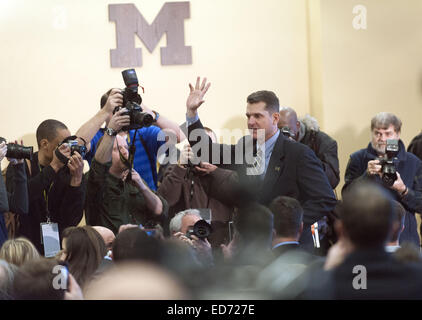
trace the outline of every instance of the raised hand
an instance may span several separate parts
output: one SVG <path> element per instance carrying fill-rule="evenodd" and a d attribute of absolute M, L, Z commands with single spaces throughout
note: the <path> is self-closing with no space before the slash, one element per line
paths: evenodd
<path fill-rule="evenodd" d="M 190 92 L 186 103 L 188 116 L 191 117 L 195 116 L 198 108 L 205 102 L 204 98 L 205 94 L 208 90 L 211 84 L 212 83 L 207 82 L 207 78 L 204 78 L 201 84 L 200 83 L 200 77 L 197 77 L 196 83 L 194 88 L 189 82 L 189 84 Z"/>

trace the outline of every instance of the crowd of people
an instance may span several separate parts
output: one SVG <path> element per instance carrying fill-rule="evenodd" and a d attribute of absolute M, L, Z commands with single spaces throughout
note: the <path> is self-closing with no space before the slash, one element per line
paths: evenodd
<path fill-rule="evenodd" d="M 0 299 L 259 299 L 422 299 L 422 262 L 416 214 L 422 212 L 422 169 L 417 136 L 407 150 L 400 138 L 402 122 L 394 114 L 381 112 L 371 119 L 371 140 L 367 147 L 352 154 L 347 166 L 341 200 L 334 191 L 341 181 L 336 140 L 320 130 L 317 120 L 308 114 L 300 118 L 292 108 L 281 106 L 275 92 L 263 90 L 251 93 L 246 100 L 246 114 L 249 133 L 233 145 L 220 144 L 214 132 L 201 123 L 199 112 L 211 83 L 198 77 L 194 85 L 190 84 L 186 105 L 186 122 L 181 126 L 140 102 L 130 98 L 121 89 L 111 88 L 100 99 L 100 110 L 72 136 L 65 124 L 55 119 L 47 119 L 38 126 L 36 133 L 38 149 L 28 160 L 9 153 L 10 144 L 0 143 L 0 161 L 7 156 L 9 163 L 0 182 Z M 181 142 L 185 144 L 179 149 L 174 145 Z M 168 162 L 158 161 L 161 155 Z M 84 216 L 86 225 L 80 223 Z"/>

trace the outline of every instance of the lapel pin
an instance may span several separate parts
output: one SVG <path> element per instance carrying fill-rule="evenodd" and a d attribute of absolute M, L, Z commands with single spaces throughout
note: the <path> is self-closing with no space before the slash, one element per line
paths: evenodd
<path fill-rule="evenodd" d="M 280 167 L 278 165 L 276 168 L 275 166 L 275 171 L 279 171 L 278 172 L 280 171 Z"/>

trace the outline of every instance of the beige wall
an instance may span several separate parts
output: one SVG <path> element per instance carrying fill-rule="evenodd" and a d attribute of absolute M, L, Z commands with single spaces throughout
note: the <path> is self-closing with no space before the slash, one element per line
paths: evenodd
<path fill-rule="evenodd" d="M 207 103 L 201 109 L 201 117 L 207 125 L 216 129 L 241 126 L 245 127 L 244 114 L 246 96 L 253 91 L 265 88 L 276 91 L 285 103 L 306 111 L 309 107 L 305 0 L 294 1 L 266 0 L 190 0 L 191 18 L 185 21 L 185 43 L 192 47 L 193 64 L 186 66 L 160 66 L 159 47 L 151 55 L 138 38 L 136 45 L 143 48 L 143 66 L 136 69 L 140 81 L 145 88 L 144 102 L 180 123 L 184 121 L 185 105 L 189 81 L 194 81 L 197 75 L 207 76 L 213 84 L 207 96 Z M 108 22 L 108 3 L 125 3 L 129 1 L 79 0 L 56 1 L 50 0 L 1 0 L 0 5 L 0 41 L 2 45 L 0 86 L 3 110 L 7 111 L 7 120 L 0 133 L 10 139 L 25 137 L 25 142 L 32 142 L 26 136 L 34 134 L 39 123 L 46 118 L 55 118 L 66 123 L 72 132 L 98 110 L 100 96 L 110 87 L 123 86 L 121 71 L 125 68 L 110 68 L 109 50 L 116 47 L 114 22 Z M 151 23 L 165 2 L 161 0 L 133 2 L 146 19 Z M 166 46 L 165 35 L 158 46 Z M 65 20 L 59 19 L 64 12 Z"/>
<path fill-rule="evenodd" d="M 377 113 L 383 111 L 392 112 L 402 119 L 403 124 L 401 137 L 406 145 L 421 129 L 420 117 L 422 109 L 421 80 L 422 62 L 422 39 L 421 35 L 422 25 L 422 0 L 364 0 L 360 1 L 344 0 L 321 0 L 322 93 L 323 111 L 317 116 L 324 123 L 324 129 L 338 141 L 342 179 L 349 155 L 356 150 L 367 146 L 370 138 L 370 120 Z M 355 30 L 352 25 L 353 15 L 352 10 L 356 4 L 364 5 L 367 10 L 367 30 Z"/>
<path fill-rule="evenodd" d="M 197 75 L 207 76 L 212 84 L 200 113 L 203 122 L 214 129 L 245 128 L 245 99 L 249 93 L 262 89 L 275 90 L 283 104 L 295 108 L 299 114 L 311 113 L 319 120 L 323 130 L 338 140 L 342 177 L 350 153 L 368 144 L 370 118 L 379 111 L 391 111 L 401 117 L 404 123 L 402 135 L 405 144 L 420 130 L 419 115 L 422 104 L 420 77 L 422 51 L 420 30 L 422 30 L 422 2 L 418 0 L 230 0 L 190 0 L 191 18 L 185 21 L 185 44 L 192 47 L 193 64 L 186 66 L 161 66 L 158 47 L 150 54 L 138 38 L 136 45 L 143 48 L 143 66 L 136 69 L 140 80 L 145 88 L 144 103 L 180 123 L 184 121 L 185 103 L 189 81 L 194 81 Z M 115 47 L 115 24 L 108 21 L 108 3 L 128 3 L 128 1 L 44 0 L 0 0 L 0 41 L 2 49 L 0 64 L 0 88 L 2 119 L 0 134 L 10 140 L 24 138 L 25 144 L 35 144 L 34 134 L 39 123 L 46 118 L 54 118 L 65 122 L 73 133 L 98 110 L 100 95 L 111 87 L 122 86 L 121 68 L 110 68 L 109 50 Z M 147 20 L 151 23 L 165 1 L 159 0 L 133 2 Z M 355 30 L 352 25 L 353 7 L 361 3 L 367 7 L 367 30 Z M 158 46 L 166 46 L 165 35 Z"/>

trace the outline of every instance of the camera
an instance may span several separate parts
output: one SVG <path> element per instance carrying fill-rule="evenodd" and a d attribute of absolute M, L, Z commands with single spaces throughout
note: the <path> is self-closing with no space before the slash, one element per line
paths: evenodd
<path fill-rule="evenodd" d="M 392 186 L 396 180 L 397 176 L 396 169 L 394 161 L 397 160 L 397 155 L 399 151 L 399 144 L 397 139 L 387 139 L 386 144 L 386 159 L 381 158 L 380 161 L 382 176 L 381 178 L 384 184 L 388 186 Z"/>
<path fill-rule="evenodd" d="M 84 146 L 78 145 L 78 141 L 76 140 L 69 140 L 67 142 L 69 146 L 71 151 L 71 155 L 73 155 L 75 151 L 79 153 L 84 160 L 87 150 L 86 146 Z"/>
<path fill-rule="evenodd" d="M 33 151 L 33 147 L 28 147 L 24 146 L 14 143 L 8 143 L 7 146 L 7 151 L 6 156 L 7 158 L 22 159 L 27 159 L 31 160 L 32 158 Z M 2 137 L 0 137 L 0 143 L 5 142 L 7 141 Z"/>
<path fill-rule="evenodd" d="M 122 115 L 130 115 L 130 124 L 122 128 L 123 131 L 126 131 L 134 129 L 139 129 L 143 127 L 148 127 L 152 124 L 154 120 L 152 116 L 148 113 L 144 112 L 140 105 L 142 103 L 142 99 L 138 92 L 138 81 L 136 73 L 134 69 L 129 69 L 122 71 L 123 80 L 124 80 L 126 87 L 122 92 L 123 98 L 123 102 L 122 106 L 116 107 L 113 112 L 113 114 L 120 110 L 121 108 L 125 108 L 129 110 Z"/>
<path fill-rule="evenodd" d="M 191 239 L 191 235 L 194 235 L 200 239 L 204 239 L 208 237 L 211 233 L 212 232 L 212 228 L 210 224 L 204 220 L 198 220 L 193 226 L 192 228 L 187 231 L 186 236 L 190 239 Z"/>

